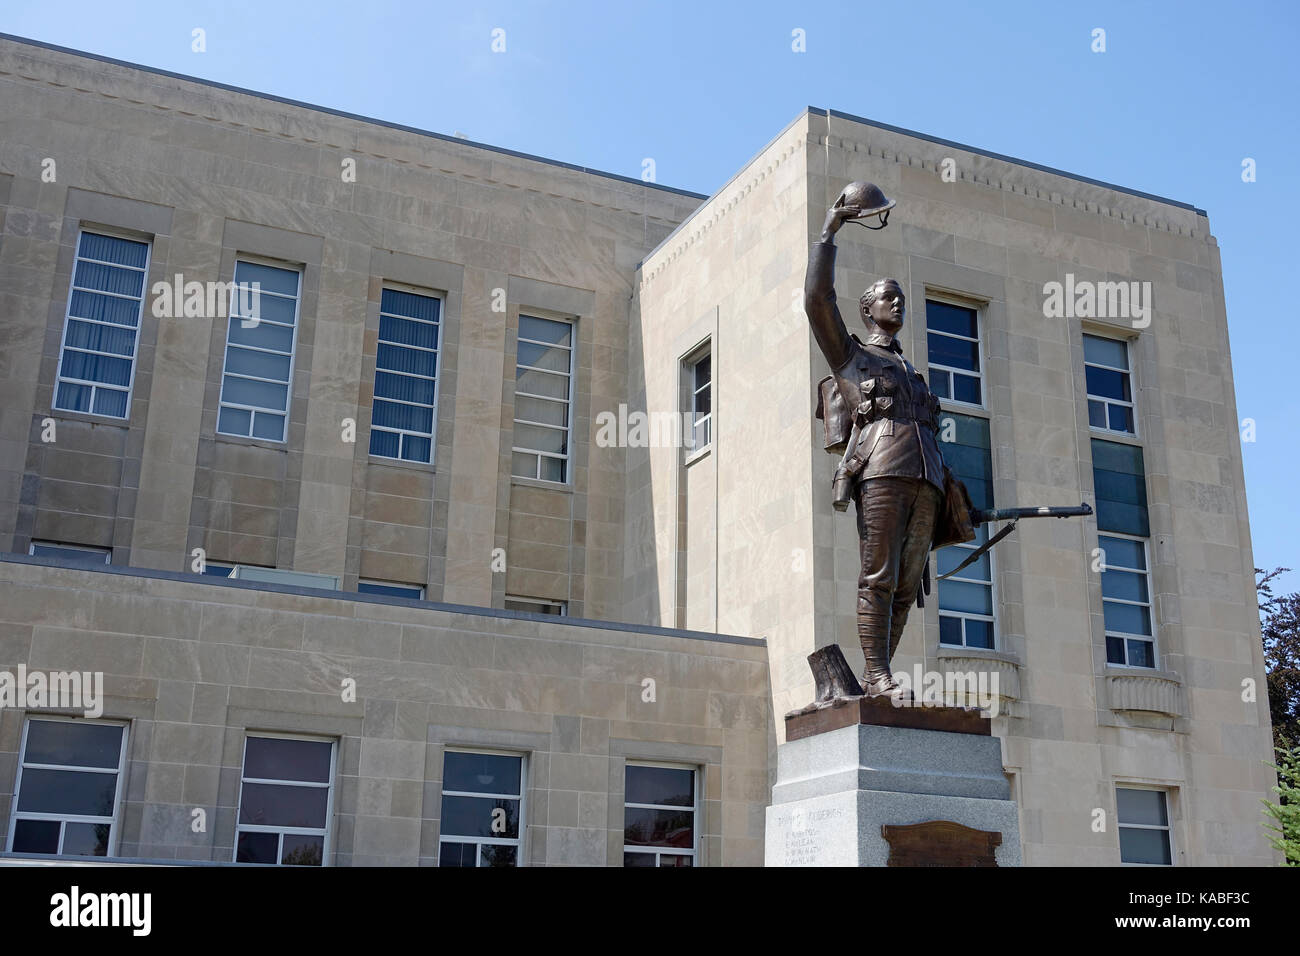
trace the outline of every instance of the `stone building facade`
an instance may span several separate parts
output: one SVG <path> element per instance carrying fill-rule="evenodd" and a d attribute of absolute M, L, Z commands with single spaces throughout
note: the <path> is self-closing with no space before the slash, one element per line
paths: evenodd
<path fill-rule="evenodd" d="M 1268 707 L 1241 690 L 1263 674 L 1219 258 L 1203 211 L 823 110 L 807 110 L 712 198 L 11 38 L 0 42 L 0 604 L 0 673 L 103 673 L 102 713 L 65 706 L 0 706 L 0 847 L 11 858 L 56 851 L 179 861 L 356 864 L 759 865 L 781 714 L 811 696 L 806 653 L 835 640 L 853 647 L 854 531 L 828 507 L 830 468 L 810 412 L 822 368 L 800 308 L 804 250 L 843 183 L 869 178 L 900 202 L 893 229 L 842 236 L 837 284 L 846 303 L 881 274 L 900 278 L 912 304 L 903 349 L 928 377 L 946 376 L 956 440 L 998 504 L 1106 500 L 1089 522 L 1025 522 L 986 570 L 914 614 L 896 666 L 997 674 L 1001 736 L 1028 864 L 1113 864 L 1161 846 L 1177 864 L 1271 863 L 1257 808 L 1268 787 Z M 1151 317 L 1044 317 L 1044 285 L 1073 282 L 1150 282 Z M 684 417 L 693 446 L 608 424 L 640 414 Z M 258 281 L 256 304 L 227 294 Z"/>

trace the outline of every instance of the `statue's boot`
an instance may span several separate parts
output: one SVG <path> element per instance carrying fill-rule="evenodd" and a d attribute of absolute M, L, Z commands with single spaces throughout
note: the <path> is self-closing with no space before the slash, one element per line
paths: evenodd
<path fill-rule="evenodd" d="M 888 637 L 874 634 L 863 636 L 860 631 L 860 638 L 866 662 L 866 668 L 861 682 L 866 697 L 886 696 L 898 701 L 904 701 L 910 698 L 910 693 L 899 685 L 892 672 L 889 662 L 890 658 Z"/>

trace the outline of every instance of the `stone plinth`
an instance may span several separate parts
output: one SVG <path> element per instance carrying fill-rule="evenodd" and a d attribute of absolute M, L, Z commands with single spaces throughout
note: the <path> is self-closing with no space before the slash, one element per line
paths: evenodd
<path fill-rule="evenodd" d="M 815 712 L 787 717 L 787 731 L 797 734 L 777 749 L 777 780 L 767 813 L 765 859 L 767 866 L 890 866 L 891 847 L 882 830 L 940 821 L 1001 835 L 993 855 L 998 866 L 1019 866 L 1021 857 L 1017 810 L 1002 766 L 1000 741 L 989 734 L 987 718 L 980 718 L 977 711 L 954 708 L 894 708 L 887 702 L 850 700 Z M 967 865 L 967 855 L 954 851 L 950 843 L 934 839 L 932 856 L 895 853 L 894 865 Z"/>

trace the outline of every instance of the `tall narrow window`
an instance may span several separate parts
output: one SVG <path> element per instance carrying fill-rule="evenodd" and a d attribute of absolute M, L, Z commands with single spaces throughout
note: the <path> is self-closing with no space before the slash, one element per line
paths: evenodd
<path fill-rule="evenodd" d="M 126 726 L 93 720 L 29 719 L 25 725 L 8 846 L 14 853 L 108 856 L 115 852 L 117 818 L 121 797 L 126 741 Z"/>
<path fill-rule="evenodd" d="M 370 448 L 372 456 L 431 463 L 434 445 L 441 301 L 436 297 L 384 288 L 381 296 Z"/>
<path fill-rule="evenodd" d="M 570 409 L 573 354 L 573 322 L 520 315 L 515 400 L 515 421 L 512 454 L 512 475 L 566 483 L 569 474 L 571 413 Z"/>
<path fill-rule="evenodd" d="M 692 404 L 691 408 L 692 434 L 691 452 L 697 452 L 711 445 L 712 402 L 711 398 L 712 388 L 711 355 L 707 353 L 694 360 L 690 367 L 691 371 Z"/>
<path fill-rule="evenodd" d="M 982 371 L 977 309 L 934 300 L 926 300 L 926 309 L 928 370 L 930 390 L 939 398 L 978 406 L 983 406 Z"/>
<path fill-rule="evenodd" d="M 1157 658 L 1152 606 L 1148 540 L 1150 533 L 1142 448 L 1094 438 L 1091 442 L 1102 581 L 1103 607 L 1108 664 L 1141 667 L 1157 667 Z"/>
<path fill-rule="evenodd" d="M 995 608 L 993 583 L 992 552 L 988 552 L 950 578 L 938 582 L 940 642 L 946 645 L 985 648 L 995 647 Z M 966 486 L 977 509 L 993 507 L 992 463 L 989 421 L 983 418 L 945 412 L 941 416 L 940 438 L 948 438 L 941 447 L 945 462 L 951 470 Z M 974 542 L 949 546 L 936 552 L 937 572 L 940 576 L 951 572 L 988 539 L 987 525 L 978 525 Z"/>
<path fill-rule="evenodd" d="M 691 867 L 695 865 L 698 827 L 698 804 L 695 768 L 628 764 L 625 771 L 624 867 Z"/>
<path fill-rule="evenodd" d="M 524 759 L 521 755 L 499 754 L 447 750 L 444 757 L 441 811 L 439 865 L 454 867 L 512 867 L 520 865 L 522 842 Z"/>
<path fill-rule="evenodd" d="M 79 234 L 56 380 L 54 408 L 124 419 L 128 417 L 150 251 L 150 243 L 83 231 Z"/>
<path fill-rule="evenodd" d="M 217 429 L 219 433 L 283 442 L 286 437 L 298 319 L 301 272 L 239 259 L 234 270 L 234 294 L 230 296 L 228 328 Z"/>
<path fill-rule="evenodd" d="M 1137 865 L 1172 865 L 1172 845 L 1166 792 L 1161 790 L 1117 787 L 1116 791 L 1121 863 Z"/>
<path fill-rule="evenodd" d="M 1095 429 L 1130 434 L 1135 433 L 1135 417 L 1127 342 L 1084 334 L 1083 340 L 1089 419 L 1090 426 Z"/>
<path fill-rule="evenodd" d="M 273 736 L 250 735 L 246 738 L 241 784 L 235 854 L 235 861 L 257 864 L 319 866 L 328 858 L 329 823 L 332 812 L 332 786 L 335 748 L 334 741 Z"/>

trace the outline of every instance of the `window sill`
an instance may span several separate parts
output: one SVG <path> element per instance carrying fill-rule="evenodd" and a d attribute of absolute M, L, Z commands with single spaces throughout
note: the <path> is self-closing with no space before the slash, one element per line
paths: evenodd
<path fill-rule="evenodd" d="M 1107 664 L 1104 674 L 1110 710 L 1144 712 L 1176 717 L 1183 716 L 1182 686 L 1180 678 L 1175 673 L 1146 668 L 1113 665 Z"/>
<path fill-rule="evenodd" d="M 223 433 L 214 433 L 214 440 L 220 443 L 250 447 L 260 447 L 283 452 L 288 452 L 288 442 L 276 442 L 266 439 L 236 436 Z"/>
<path fill-rule="evenodd" d="M 366 458 L 369 465 L 377 465 L 417 471 L 430 474 L 436 474 L 436 468 L 433 462 L 428 463 L 403 459 L 397 459 L 367 454 Z"/>
<path fill-rule="evenodd" d="M 711 443 L 698 450 L 691 452 L 684 462 L 684 467 L 689 467 L 695 463 L 709 456 L 712 450 L 712 445 Z"/>
<path fill-rule="evenodd" d="M 510 480 L 511 485 L 541 489 L 570 494 L 574 493 L 574 486 L 570 483 L 557 482 L 511 475 Z"/>
<path fill-rule="evenodd" d="M 1094 436 L 1108 440 L 1115 440 L 1122 443 L 1138 446 L 1142 446 L 1143 442 L 1135 433 L 1127 432 L 1112 431 L 1089 425 L 1089 433 Z"/>
<path fill-rule="evenodd" d="M 1015 656 L 1007 652 L 994 649 L 962 648 L 950 645 L 940 645 L 936 658 L 937 670 L 945 673 L 978 671 L 982 670 L 997 676 L 997 695 L 1000 699 L 1010 701 L 1019 700 L 1021 695 L 1019 673 L 1021 664 Z"/>
<path fill-rule="evenodd" d="M 127 429 L 131 428 L 129 418 L 119 418 L 77 411 L 56 409 L 49 412 L 45 417 L 53 418 L 57 421 L 63 419 L 88 423 L 94 425 L 99 425 L 116 427 Z"/>

